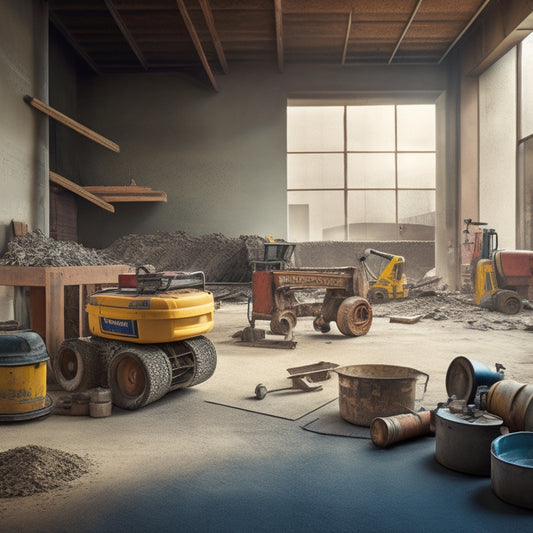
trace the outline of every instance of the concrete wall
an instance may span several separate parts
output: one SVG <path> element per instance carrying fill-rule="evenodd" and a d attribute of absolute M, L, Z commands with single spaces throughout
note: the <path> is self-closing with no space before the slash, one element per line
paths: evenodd
<path fill-rule="evenodd" d="M 216 78 L 219 92 L 214 92 L 207 83 L 177 75 L 154 75 L 90 76 L 80 80 L 78 100 L 80 116 L 85 124 L 120 144 L 121 151 L 118 155 L 87 141 L 80 152 L 80 180 L 83 185 L 128 184 L 132 178 L 138 184 L 166 191 L 168 203 L 116 204 L 116 214 L 110 214 L 87 203 L 80 203 L 80 240 L 88 246 L 104 247 L 123 234 L 182 230 L 195 234 L 219 232 L 229 236 L 244 234 L 272 235 L 278 238 L 286 238 L 287 224 L 286 181 L 286 107 L 288 98 L 321 97 L 359 97 L 370 103 L 388 94 L 399 98 L 438 95 L 446 88 L 446 72 L 443 67 L 353 68 L 288 65 L 282 75 L 273 67 L 252 65 L 230 65 L 230 74 Z"/>
<path fill-rule="evenodd" d="M 46 6 L 44 1 L 18 0 L 3 0 L 0 5 L 0 233 L 0 254 L 5 251 L 7 243 L 11 238 L 11 220 L 22 222 L 46 232 L 48 228 L 48 120 L 23 101 L 24 95 L 30 95 L 46 101 L 48 90 L 48 29 Z M 14 318 L 13 302 L 14 292 L 11 288 L 0 287 L 0 321 L 10 320 Z"/>
<path fill-rule="evenodd" d="M 48 28 L 45 2 L 26 0 L 4 0 L 0 5 L 0 178 L 2 188 L 0 199 L 0 251 L 4 250 L 8 239 L 11 220 L 20 221 L 47 231 L 48 179 L 48 120 L 22 100 L 26 94 L 47 101 L 48 87 Z"/>

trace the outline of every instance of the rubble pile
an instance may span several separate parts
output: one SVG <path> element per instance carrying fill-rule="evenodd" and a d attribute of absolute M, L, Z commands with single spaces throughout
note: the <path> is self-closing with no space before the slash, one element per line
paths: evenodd
<path fill-rule="evenodd" d="M 46 492 L 62 487 L 88 473 L 91 466 L 90 460 L 86 458 L 59 450 L 36 445 L 29 445 L 0 452 L 0 498 L 8 498 L 18 496 L 28 496 L 33 494 Z"/>
<path fill-rule="evenodd" d="M 59 241 L 46 237 L 39 229 L 18 237 L 8 243 L 6 252 L 0 259 L 0 265 L 39 267 L 86 266 L 93 266 L 117 263 L 117 261 L 98 250 L 86 248 L 77 243 L 69 241 Z"/>
<path fill-rule="evenodd" d="M 75 266 L 91 266 L 111 264 L 146 265 L 153 265 L 157 271 L 204 271 L 207 282 L 243 283 L 251 280 L 252 262 L 263 258 L 264 248 L 264 239 L 257 236 L 241 236 L 237 238 L 230 238 L 220 234 L 211 234 L 200 236 L 193 236 L 183 232 L 159 232 L 155 234 L 139 235 L 133 234 L 122 237 L 103 250 L 91 249 L 70 241 L 59 241 L 46 237 L 39 229 L 25 235 L 18 236 L 8 244 L 7 252 L 0 258 L 0 265 L 50 267 Z"/>
<path fill-rule="evenodd" d="M 119 239 L 110 246 L 104 250 L 105 254 L 119 262 L 124 262 L 131 265 L 150 264 L 154 266 L 157 271 L 173 270 L 190 271 L 204 271 L 207 282 L 246 282 L 251 280 L 252 267 L 250 262 L 262 259 L 264 251 L 264 239 L 257 236 L 241 236 L 237 238 L 230 238 L 220 234 L 209 234 L 198 236 L 194 236 L 181 231 L 177 232 L 159 232 L 149 235 L 130 234 Z"/>

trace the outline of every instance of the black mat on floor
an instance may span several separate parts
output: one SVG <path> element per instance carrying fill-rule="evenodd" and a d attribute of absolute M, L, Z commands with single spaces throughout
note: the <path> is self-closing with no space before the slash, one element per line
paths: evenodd
<path fill-rule="evenodd" d="M 370 427 L 358 426 L 347 422 L 340 416 L 338 402 L 332 402 L 316 411 L 317 417 L 300 427 L 305 430 L 320 434 L 356 438 L 370 439 Z"/>

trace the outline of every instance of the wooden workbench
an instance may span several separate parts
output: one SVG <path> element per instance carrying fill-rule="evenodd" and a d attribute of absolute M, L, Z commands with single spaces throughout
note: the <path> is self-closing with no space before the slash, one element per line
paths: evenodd
<path fill-rule="evenodd" d="M 0 286 L 25 287 L 30 287 L 30 327 L 42 337 L 46 344 L 50 357 L 54 356 L 65 337 L 65 286 L 79 286 L 79 294 L 78 319 L 80 336 L 87 335 L 85 308 L 86 286 L 105 284 L 116 284 L 120 273 L 134 272 L 134 267 L 126 265 L 106 265 L 102 266 L 37 267 L 0 266 Z"/>

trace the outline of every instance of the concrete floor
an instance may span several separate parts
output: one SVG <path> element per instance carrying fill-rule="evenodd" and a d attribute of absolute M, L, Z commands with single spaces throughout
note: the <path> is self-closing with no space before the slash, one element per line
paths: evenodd
<path fill-rule="evenodd" d="M 208 335 L 217 347 L 219 363 L 214 377 L 195 388 L 172 392 L 166 398 L 137 411 L 129 412 L 114 408 L 111 418 L 74 417 L 53 415 L 25 422 L 0 424 L 0 451 L 33 443 L 91 457 L 94 470 L 67 487 L 38 495 L 0 500 L 0 532 L 75 532 L 272 531 L 384 532 L 527 531 L 533 527 L 533 513 L 502 502 L 491 492 L 490 478 L 465 475 L 445 468 L 435 461 L 435 437 L 427 436 L 380 451 L 367 439 L 323 435 L 303 430 L 302 426 L 321 415 L 319 409 L 295 421 L 209 402 L 220 392 L 235 406 L 259 405 L 250 398 L 255 383 L 280 376 L 296 362 L 303 364 L 326 360 L 342 364 L 381 363 L 409 366 L 431 374 L 423 406 L 429 408 L 446 399 L 444 376 L 451 360 L 461 354 L 491 366 L 500 361 L 507 367 L 507 378 L 533 383 L 532 332 L 523 330 L 501 331 L 478 331 L 465 328 L 460 322 L 423 320 L 414 324 L 390 324 L 387 318 L 376 318 L 368 335 L 358 338 L 344 338 L 334 327 L 328 336 L 314 332 L 310 319 L 301 319 L 295 331 L 298 344 L 294 351 L 238 347 L 230 335 L 247 325 L 245 304 L 230 304 L 216 311 L 214 330 Z M 266 396 L 275 409 L 276 401 L 313 402 L 321 393 L 291 392 L 283 396 Z"/>

